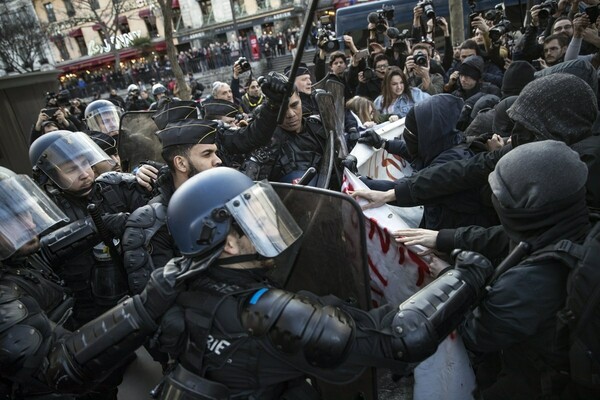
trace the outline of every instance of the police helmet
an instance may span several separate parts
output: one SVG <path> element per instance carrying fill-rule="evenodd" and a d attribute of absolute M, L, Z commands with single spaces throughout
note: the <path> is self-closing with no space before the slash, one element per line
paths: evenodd
<path fill-rule="evenodd" d="M 159 94 L 163 94 L 167 92 L 167 90 L 165 86 L 159 83 L 157 83 L 152 86 L 152 95 L 155 96 Z"/>
<path fill-rule="evenodd" d="M 0 260 L 6 259 L 37 236 L 47 231 L 58 223 L 68 221 L 67 217 L 27 175 L 18 175 L 6 168 L 0 166 Z"/>
<path fill-rule="evenodd" d="M 134 84 L 130 84 L 127 89 L 128 93 L 129 94 L 130 94 L 134 91 L 138 91 L 138 93 L 140 89 L 139 86 Z"/>
<path fill-rule="evenodd" d="M 121 113 L 119 108 L 113 103 L 107 100 L 97 100 L 90 103 L 85 109 L 84 116 L 88 128 L 92 131 L 100 132 L 113 135 L 118 134 L 119 130 L 120 117 Z"/>
<path fill-rule="evenodd" d="M 202 258 L 221 252 L 228 233 L 234 223 L 247 236 L 261 256 L 269 258 L 277 256 L 297 240 L 302 232 L 269 183 L 265 181 L 256 183 L 239 171 L 225 167 L 218 167 L 198 174 L 187 180 L 173 195 L 168 205 L 167 222 L 169 230 L 182 255 L 193 258 Z"/>
<path fill-rule="evenodd" d="M 64 190 L 69 190 L 77 178 L 77 172 L 83 171 L 101 162 L 107 162 L 113 167 L 115 163 L 89 136 L 82 132 L 75 132 L 60 130 L 45 134 L 33 142 L 29 150 L 30 162 L 35 172 L 42 172 L 60 188 Z"/>

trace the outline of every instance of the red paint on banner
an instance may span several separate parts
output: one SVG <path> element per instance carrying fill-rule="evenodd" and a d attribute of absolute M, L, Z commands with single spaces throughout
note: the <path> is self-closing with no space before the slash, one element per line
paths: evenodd
<path fill-rule="evenodd" d="M 369 255 L 368 258 L 368 265 L 375 275 L 383 285 L 384 286 L 388 286 L 388 282 L 386 278 L 382 275 L 376 266 L 372 261 Z"/>

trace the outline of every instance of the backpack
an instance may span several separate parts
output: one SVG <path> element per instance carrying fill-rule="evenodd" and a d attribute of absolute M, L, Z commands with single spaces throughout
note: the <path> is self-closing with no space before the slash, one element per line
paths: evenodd
<path fill-rule="evenodd" d="M 567 240 L 563 240 L 534 252 L 527 260 L 557 259 L 570 268 L 567 283 L 567 295 L 564 308 L 558 312 L 557 328 L 567 327 L 569 340 L 568 346 L 569 350 L 570 378 L 572 383 L 583 398 L 600 398 L 600 248 L 600 215 L 593 215 L 594 225 L 586 237 L 583 244 L 577 244 Z"/>

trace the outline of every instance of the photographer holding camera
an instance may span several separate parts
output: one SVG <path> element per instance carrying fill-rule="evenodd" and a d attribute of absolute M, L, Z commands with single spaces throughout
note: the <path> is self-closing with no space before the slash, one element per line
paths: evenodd
<path fill-rule="evenodd" d="M 409 81 L 411 87 L 416 87 L 429 94 L 434 95 L 439 93 L 443 93 L 444 79 L 440 73 L 430 73 L 430 59 L 429 52 L 430 48 L 428 44 L 419 43 L 412 47 L 412 55 L 407 57 L 405 65 L 405 73 L 407 74 Z"/>
<path fill-rule="evenodd" d="M 358 72 L 358 78 L 359 82 L 356 88 L 356 95 L 366 97 L 373 101 L 382 93 L 382 83 L 389 66 L 389 61 L 385 54 L 381 53 L 375 56 L 373 62 L 373 68 L 368 67 L 365 62 L 363 69 Z"/>

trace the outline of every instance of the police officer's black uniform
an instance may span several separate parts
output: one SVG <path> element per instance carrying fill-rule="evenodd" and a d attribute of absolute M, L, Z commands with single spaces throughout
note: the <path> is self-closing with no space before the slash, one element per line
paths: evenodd
<path fill-rule="evenodd" d="M 161 395 L 163 400 L 179 399 L 185 392 L 195 399 L 216 398 L 258 398 L 265 399 L 298 398 L 308 399 L 317 398 L 316 392 L 304 380 L 305 373 L 340 384 L 354 380 L 367 366 L 383 365 L 402 370 L 409 363 L 419 362 L 433 354 L 438 344 L 454 329 L 477 296 L 492 268 L 490 262 L 475 253 L 460 253 L 456 269 L 445 274 L 399 307 L 389 305 L 367 312 L 352 307 L 332 296 L 322 297 L 306 292 L 296 294 L 278 289 L 265 277 L 265 267 L 245 268 L 258 257 L 272 258 L 296 241 L 302 233 L 270 186 L 264 182 L 256 184 L 239 172 L 226 168 L 215 168 L 192 177 L 175 192 L 169 205 L 167 223 L 175 241 L 188 264 L 204 263 L 177 299 L 177 306 L 168 311 L 162 320 L 160 344 L 179 363 L 167 380 Z M 221 257 L 223 250 L 243 244 L 247 237 L 258 254 L 228 252 L 228 256 Z M 207 193 L 205 187 L 214 189 Z M 229 185 L 217 185 L 226 181 Z"/>

